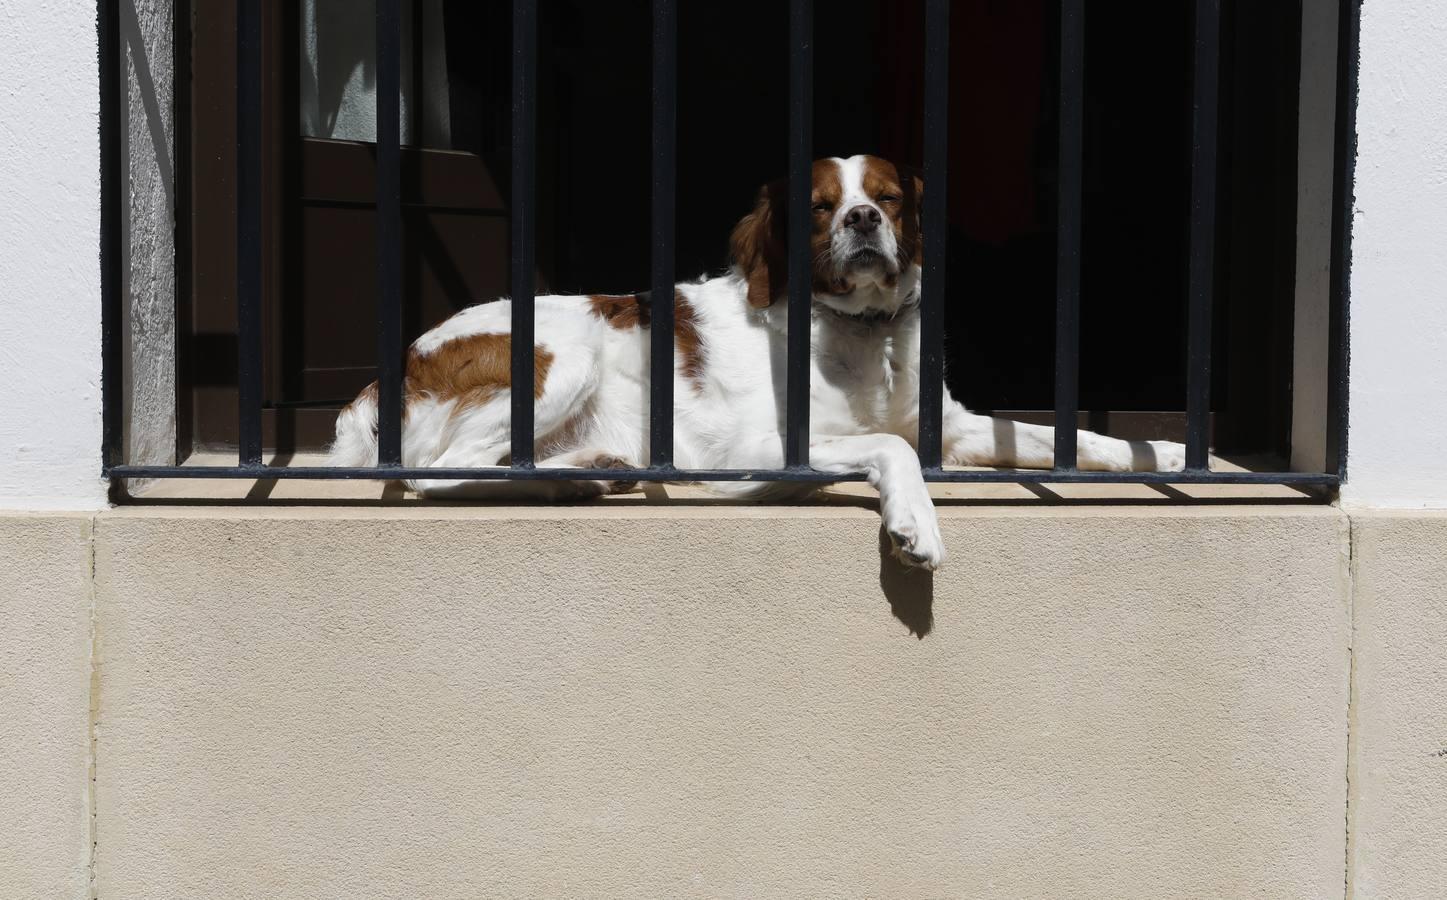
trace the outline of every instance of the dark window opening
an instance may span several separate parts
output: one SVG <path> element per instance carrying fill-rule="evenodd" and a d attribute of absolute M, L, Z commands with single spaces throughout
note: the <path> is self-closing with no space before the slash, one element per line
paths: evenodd
<path fill-rule="evenodd" d="M 1123 436 L 1181 437 L 1185 392 L 1185 282 L 1190 155 L 1191 5 L 1133 1 L 1088 4 L 1086 57 L 1086 142 L 1080 398 L 1094 428 Z M 976 411 L 1044 411 L 1053 408 L 1057 2 L 956 0 L 952 16 L 947 377 L 953 394 Z M 266 4 L 265 442 L 282 450 L 320 447 L 330 439 L 335 409 L 375 376 L 374 152 L 366 141 L 303 137 L 301 99 L 307 89 L 297 4 Z M 1213 398 L 1215 445 L 1221 451 L 1287 455 L 1289 438 L 1300 6 L 1225 0 L 1223 12 L 1220 214 Z M 539 42 L 538 291 L 571 293 L 626 292 L 648 287 L 650 51 L 648 3 L 557 0 L 542 5 Z M 408 341 L 457 309 L 507 294 L 510 4 L 418 0 L 409 6 L 410 77 L 420 84 L 444 72 L 447 138 L 430 131 L 424 102 L 410 104 L 412 146 L 403 151 L 405 320 Z M 787 6 L 770 0 L 680 4 L 677 275 L 683 280 L 724 270 L 728 233 L 763 184 L 787 171 Z M 184 361 L 185 447 L 235 444 L 235 4 L 192 3 L 190 290 L 180 322 L 192 332 Z M 815 156 L 875 153 L 914 167 L 921 163 L 923 15 L 919 0 L 832 0 L 816 7 Z"/>

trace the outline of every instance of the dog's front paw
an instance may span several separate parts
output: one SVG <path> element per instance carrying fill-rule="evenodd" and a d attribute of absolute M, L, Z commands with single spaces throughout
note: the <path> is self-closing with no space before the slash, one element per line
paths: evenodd
<path fill-rule="evenodd" d="M 893 553 L 903 564 L 931 571 L 941 568 L 945 562 L 946 554 L 939 529 L 935 510 L 926 493 L 922 500 L 893 505 L 885 511 L 884 526 L 891 542 Z"/>

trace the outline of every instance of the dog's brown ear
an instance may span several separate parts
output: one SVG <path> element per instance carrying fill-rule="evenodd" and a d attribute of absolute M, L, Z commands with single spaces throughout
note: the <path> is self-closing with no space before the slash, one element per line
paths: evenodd
<path fill-rule="evenodd" d="M 787 257 L 783 206 L 787 192 L 783 182 L 777 182 L 760 189 L 754 210 L 736 224 L 730 239 L 730 261 L 738 266 L 747 283 L 747 300 L 755 308 L 769 307 L 787 287 Z"/>
<path fill-rule="evenodd" d="M 899 254 L 901 264 L 910 264 L 921 265 L 923 257 L 922 222 L 923 181 L 921 177 L 905 169 L 900 169 L 900 180 L 903 193 L 903 237 Z"/>

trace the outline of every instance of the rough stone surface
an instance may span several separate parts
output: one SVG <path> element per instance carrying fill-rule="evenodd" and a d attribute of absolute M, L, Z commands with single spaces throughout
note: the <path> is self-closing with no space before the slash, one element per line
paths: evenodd
<path fill-rule="evenodd" d="M 1355 706 L 1353 767 L 1351 773 L 1352 866 L 1355 897 L 1441 897 L 1447 884 L 1447 707 L 1447 515 L 1363 513 L 1354 515 Z"/>
<path fill-rule="evenodd" d="M 90 650 L 90 518 L 81 516 L 48 517 L 8 514 L 0 517 L 0 898 L 51 898 L 77 900 L 88 897 L 90 838 L 89 794 Z"/>
<path fill-rule="evenodd" d="M 791 510 L 683 508 L 623 513 L 594 509 L 517 510 L 138 510 L 101 516 L 96 540 L 102 723 L 98 736 L 98 878 L 101 897 L 814 896 L 1134 897 L 1203 896 L 1331 897 L 1343 891 L 1348 666 L 1345 520 L 1332 509 L 1140 511 L 944 508 L 952 564 L 933 579 L 880 563 L 877 516 L 866 509 Z"/>
<path fill-rule="evenodd" d="M 126 438 L 125 461 L 135 464 L 169 464 L 175 460 L 176 420 L 176 341 L 175 212 L 173 12 L 172 0 L 150 0 L 144 3 L 120 3 L 123 51 L 127 60 L 128 108 L 123 131 L 129 174 L 127 188 L 128 228 L 124 326 L 128 363 L 125 390 Z"/>

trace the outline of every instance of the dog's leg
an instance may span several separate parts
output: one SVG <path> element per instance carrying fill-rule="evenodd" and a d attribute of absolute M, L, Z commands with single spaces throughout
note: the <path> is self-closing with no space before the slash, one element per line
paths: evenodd
<path fill-rule="evenodd" d="M 427 499 L 522 501 L 533 500 L 553 501 L 564 498 L 562 486 L 566 485 L 570 494 L 575 491 L 574 482 L 562 482 L 484 479 L 417 479 L 407 485 Z M 476 442 L 470 445 L 454 445 L 432 463 L 430 468 L 501 468 L 499 464 L 509 452 L 509 444 Z"/>
<path fill-rule="evenodd" d="M 635 464 L 620 455 L 593 448 L 581 448 L 538 462 L 539 468 L 572 467 L 592 469 L 627 469 L 636 468 Z M 632 491 L 637 487 L 637 481 L 595 481 L 581 483 L 596 486 L 599 492 L 604 494 L 625 493 Z"/>
<path fill-rule="evenodd" d="M 577 480 L 426 479 L 410 483 L 414 490 L 429 499 L 507 500 L 512 501 L 542 500 L 552 502 L 589 499 L 606 494 L 628 492 L 636 487 L 636 482 Z M 580 449 L 538 461 L 537 468 L 589 468 L 612 469 L 634 468 L 633 464 L 619 456 L 594 449 Z M 494 468 L 507 452 L 508 447 L 494 446 L 463 450 L 451 450 L 438 459 L 432 467 L 479 468 Z"/>
<path fill-rule="evenodd" d="M 993 466 L 1047 469 L 1054 465 L 1054 427 L 1027 424 L 969 413 L 959 404 L 947 400 L 943 426 L 945 465 Z M 1079 469 L 1105 471 L 1180 471 L 1184 466 L 1184 446 L 1178 443 L 1165 441 L 1126 441 L 1083 430 L 1077 432 L 1077 454 Z"/>
<path fill-rule="evenodd" d="M 855 436 L 817 437 L 810 442 L 810 462 L 813 467 L 828 472 L 865 471 L 869 481 L 879 492 L 883 523 L 897 556 L 907 564 L 930 570 L 942 567 L 946 556 L 935 509 L 922 476 L 916 452 L 902 437 L 881 433 Z"/>
<path fill-rule="evenodd" d="M 921 473 L 916 452 L 903 438 L 893 434 L 878 433 L 852 436 L 815 436 L 810 443 L 810 463 L 814 468 L 831 473 L 864 472 L 880 494 L 881 516 L 895 553 L 903 563 L 930 570 L 937 569 L 943 564 L 946 554 L 939 531 L 936 512 Z M 779 468 L 783 461 L 782 440 L 779 434 L 771 433 L 736 442 L 724 468 Z M 737 495 L 746 491 L 757 494 L 772 495 L 782 492 L 777 483 L 760 485 L 732 483 L 717 486 Z"/>

